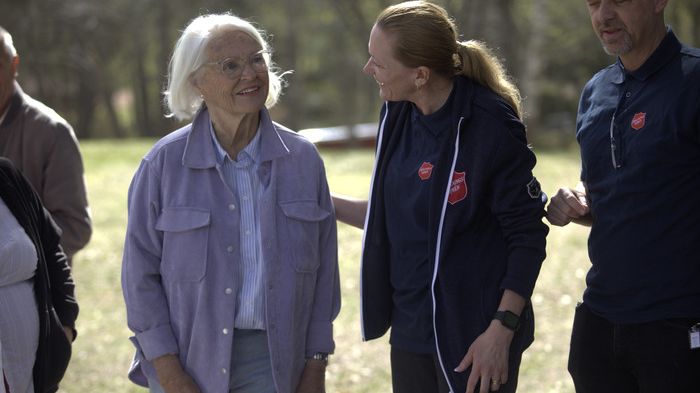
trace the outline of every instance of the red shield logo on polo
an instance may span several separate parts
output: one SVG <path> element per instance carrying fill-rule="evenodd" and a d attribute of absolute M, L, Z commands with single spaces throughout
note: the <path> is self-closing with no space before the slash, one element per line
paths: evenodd
<path fill-rule="evenodd" d="M 427 162 L 423 162 L 418 171 L 418 176 L 419 174 L 420 179 L 424 181 L 429 179 L 432 175 L 433 165 Z"/>
<path fill-rule="evenodd" d="M 448 202 L 453 205 L 465 199 L 467 195 L 467 187 L 466 183 L 465 172 L 456 172 L 456 170 L 453 174 L 451 183 L 450 192 L 448 198 Z"/>
<path fill-rule="evenodd" d="M 646 113 L 642 112 L 637 112 L 633 117 L 631 123 L 631 127 L 635 130 L 639 130 L 645 126 L 645 123 Z"/>

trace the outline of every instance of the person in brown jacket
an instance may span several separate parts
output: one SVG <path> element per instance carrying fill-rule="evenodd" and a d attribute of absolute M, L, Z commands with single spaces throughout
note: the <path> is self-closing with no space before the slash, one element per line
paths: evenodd
<path fill-rule="evenodd" d="M 19 57 L 13 43 L 11 35 L 0 26 L 0 156 L 8 157 L 30 182 L 62 231 L 61 244 L 70 262 L 73 255 L 87 244 L 92 234 L 91 219 L 87 199 L 83 165 L 77 139 L 71 126 L 52 109 L 24 93 L 15 79 L 18 73 Z"/>

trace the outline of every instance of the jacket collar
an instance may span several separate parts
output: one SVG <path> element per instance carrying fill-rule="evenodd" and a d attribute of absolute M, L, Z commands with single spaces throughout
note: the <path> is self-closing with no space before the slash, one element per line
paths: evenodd
<path fill-rule="evenodd" d="M 210 117 L 206 105 L 202 105 L 194 117 L 191 130 L 188 136 L 182 160 L 183 166 L 198 169 L 214 168 L 217 164 L 217 155 L 216 148 L 210 134 Z M 290 150 L 284 142 L 276 126 L 272 121 L 266 108 L 263 108 L 260 112 L 260 158 L 261 162 L 270 161 L 283 156 L 290 154 Z"/>

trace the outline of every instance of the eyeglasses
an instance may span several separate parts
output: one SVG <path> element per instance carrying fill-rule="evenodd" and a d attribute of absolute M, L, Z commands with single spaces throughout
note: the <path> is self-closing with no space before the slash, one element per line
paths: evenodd
<path fill-rule="evenodd" d="M 610 144 L 611 150 L 612 164 L 614 169 L 618 169 L 622 167 L 622 158 L 620 146 L 622 140 L 618 141 L 615 137 L 615 114 L 613 114 L 610 124 L 610 131 L 609 129 L 610 137 Z"/>
<path fill-rule="evenodd" d="M 231 79 L 238 79 L 242 74 L 246 66 L 249 65 L 254 72 L 259 73 L 268 72 L 268 67 L 266 57 L 270 55 L 270 51 L 265 50 L 261 50 L 249 56 L 247 59 L 243 58 L 225 58 L 219 61 L 205 63 L 202 65 L 218 65 L 221 73 Z"/>

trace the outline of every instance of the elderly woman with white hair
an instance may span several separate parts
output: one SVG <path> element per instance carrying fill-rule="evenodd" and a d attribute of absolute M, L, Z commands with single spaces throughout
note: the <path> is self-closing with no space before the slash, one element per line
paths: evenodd
<path fill-rule="evenodd" d="M 332 324 L 339 311 L 340 301 L 335 218 L 322 160 L 312 143 L 272 120 L 267 108 L 275 104 L 282 88 L 281 76 L 271 62 L 270 48 L 260 32 L 248 22 L 230 14 L 199 16 L 188 25 L 176 44 L 170 64 L 169 84 L 164 95 L 172 116 L 193 121 L 159 140 L 143 159 L 129 188 L 128 221 L 122 268 L 122 283 L 128 322 L 137 351 L 129 375 L 133 382 L 150 388 L 150 392 L 256 392 L 324 392 L 325 369 L 328 355 L 334 350 Z"/>

